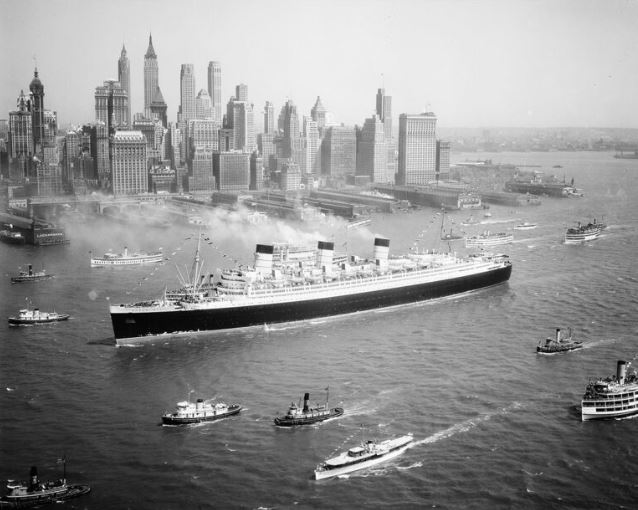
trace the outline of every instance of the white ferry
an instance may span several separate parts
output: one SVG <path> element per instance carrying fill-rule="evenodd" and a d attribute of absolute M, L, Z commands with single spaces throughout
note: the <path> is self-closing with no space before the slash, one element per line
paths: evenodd
<path fill-rule="evenodd" d="M 512 243 L 513 239 L 513 235 L 510 233 L 501 232 L 493 233 L 486 231 L 478 235 L 465 238 L 465 245 L 467 248 L 474 247 L 479 247 L 500 245 Z"/>
<path fill-rule="evenodd" d="M 586 225 L 582 225 L 579 221 L 577 227 L 573 228 L 569 228 L 566 232 L 564 240 L 565 244 L 579 244 L 597 239 L 606 225 L 602 223 L 598 223 L 595 218 L 594 220 Z"/>
<path fill-rule="evenodd" d="M 351 448 L 335 457 L 328 459 L 317 466 L 314 472 L 316 480 L 319 480 L 342 475 L 355 471 L 371 467 L 401 455 L 410 445 L 413 441 L 413 434 L 408 434 L 400 437 L 380 442 L 369 440 L 356 447 Z"/>
<path fill-rule="evenodd" d="M 599 379 L 588 384 L 581 403 L 581 416 L 583 421 L 598 419 L 620 418 L 638 414 L 638 377 L 635 370 L 628 374 L 627 369 L 630 363 L 619 359 L 617 363 L 617 375 Z"/>
<path fill-rule="evenodd" d="M 110 251 L 106 253 L 101 257 L 95 258 L 91 256 L 90 261 L 91 267 L 114 266 L 120 266 L 137 265 L 160 262 L 164 260 L 164 255 L 161 248 L 155 253 L 149 254 L 145 252 L 133 253 L 129 254 L 127 247 L 124 247 L 124 252 L 119 254 L 114 253 Z"/>
<path fill-rule="evenodd" d="M 165 413 L 162 417 L 162 423 L 166 425 L 183 425 L 217 420 L 237 414 L 241 411 L 241 405 L 236 403 L 228 405 L 222 402 L 217 402 L 210 400 L 197 399 L 196 402 L 190 402 L 190 400 L 178 402 L 175 412 L 169 413 Z"/>

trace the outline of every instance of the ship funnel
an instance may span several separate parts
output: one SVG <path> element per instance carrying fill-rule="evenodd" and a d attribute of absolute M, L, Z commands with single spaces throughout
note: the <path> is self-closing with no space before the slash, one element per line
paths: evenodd
<path fill-rule="evenodd" d="M 306 413 L 307 413 L 309 409 L 308 407 L 309 393 L 305 393 L 304 396 L 304 401 L 303 412 Z"/>
<path fill-rule="evenodd" d="M 617 379 L 620 384 L 624 384 L 626 372 L 627 362 L 623 360 L 618 360 L 617 365 Z"/>
<path fill-rule="evenodd" d="M 128 255 L 128 250 L 126 246 L 124 248 L 124 257 L 127 257 Z"/>
<path fill-rule="evenodd" d="M 32 264 L 29 264 L 28 267 L 28 273 L 29 275 L 33 275 Z"/>
<path fill-rule="evenodd" d="M 373 255 L 375 262 L 378 267 L 380 271 L 386 271 L 388 268 L 388 264 L 389 246 L 390 242 L 389 239 L 378 237 L 376 237 L 374 243 L 374 251 Z"/>
<path fill-rule="evenodd" d="M 332 242 L 319 241 L 318 244 L 317 263 L 320 268 L 322 268 L 325 274 L 331 274 L 332 272 L 333 259 L 334 247 L 334 243 Z"/>
<path fill-rule="evenodd" d="M 273 261 L 274 245 L 267 245 L 257 244 L 256 248 L 255 257 L 255 269 L 258 274 L 265 275 L 269 275 L 272 273 Z"/>
<path fill-rule="evenodd" d="M 561 330 L 560 328 L 556 328 L 556 341 L 559 342 L 560 342 L 561 336 Z"/>
<path fill-rule="evenodd" d="M 37 486 L 39 482 L 38 481 L 38 475 L 37 468 L 36 466 L 32 466 L 30 470 L 30 480 L 31 486 L 32 488 Z"/>

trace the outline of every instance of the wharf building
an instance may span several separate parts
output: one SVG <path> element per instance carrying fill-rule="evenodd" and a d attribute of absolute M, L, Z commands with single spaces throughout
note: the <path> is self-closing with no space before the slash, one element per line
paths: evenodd
<path fill-rule="evenodd" d="M 153 99 L 153 96 L 159 84 L 159 74 L 157 56 L 154 49 L 152 39 L 152 35 L 149 34 L 149 44 L 144 59 L 144 115 L 150 118 L 151 114 L 150 106 Z"/>
<path fill-rule="evenodd" d="M 130 75 L 130 65 L 125 47 L 123 44 L 120 57 L 118 60 L 118 80 L 128 97 L 128 103 L 126 107 L 126 112 L 125 117 L 127 126 L 131 127 L 131 98 Z"/>
<path fill-rule="evenodd" d="M 399 152 L 397 177 L 396 181 L 398 185 L 408 185 L 424 186 L 436 179 L 436 116 L 431 111 L 417 115 L 407 114 L 401 114 L 399 118 L 399 138 L 398 145 Z"/>
<path fill-rule="evenodd" d="M 112 188 L 115 197 L 148 193 L 149 187 L 147 161 L 147 140 L 141 131 L 118 131 L 111 137 Z"/>
<path fill-rule="evenodd" d="M 321 156 L 322 174 L 328 178 L 333 184 L 345 181 L 348 175 L 354 175 L 356 171 L 356 135 L 354 127 L 343 126 L 331 126 L 326 129 L 321 148 Z"/>
<path fill-rule="evenodd" d="M 208 93 L 212 103 L 214 118 L 217 122 L 222 123 L 223 110 L 222 109 L 221 84 L 221 66 L 219 62 L 214 61 L 210 61 L 208 67 Z"/>

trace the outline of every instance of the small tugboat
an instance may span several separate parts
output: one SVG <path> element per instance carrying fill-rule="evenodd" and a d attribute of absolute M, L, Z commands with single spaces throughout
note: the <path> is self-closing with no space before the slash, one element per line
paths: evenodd
<path fill-rule="evenodd" d="M 396 457 L 403 453 L 413 441 L 413 436 L 410 432 L 410 434 L 380 442 L 369 440 L 356 447 L 351 448 L 335 457 L 328 459 L 317 466 L 314 472 L 316 480 L 324 479 L 349 473 L 358 470 L 368 468 Z"/>
<path fill-rule="evenodd" d="M 106 253 L 101 257 L 93 257 L 91 253 L 90 264 L 91 267 L 111 266 L 132 265 L 138 265 L 150 263 L 163 262 L 164 256 L 161 249 L 156 252 L 151 254 L 143 252 L 129 254 L 127 247 L 124 247 L 124 252 L 122 253 L 116 254 L 110 251 Z"/>
<path fill-rule="evenodd" d="M 561 329 L 556 327 L 556 333 L 555 338 L 549 337 L 540 341 L 537 347 L 537 353 L 550 354 L 572 351 L 583 347 L 583 341 L 576 341 L 572 339 L 572 331 L 570 327 L 568 330 L 568 336 L 563 338 L 561 335 Z"/>
<path fill-rule="evenodd" d="M 635 370 L 628 374 L 626 369 L 632 364 L 618 359 L 616 375 L 588 382 L 581 404 L 581 417 L 583 421 L 598 419 L 620 418 L 638 414 L 638 376 Z"/>
<path fill-rule="evenodd" d="M 25 244 L 26 239 L 23 234 L 17 231 L 9 230 L 0 230 L 0 241 L 4 242 L 8 244 Z"/>
<path fill-rule="evenodd" d="M 538 226 L 537 225 L 536 223 L 524 222 L 520 224 L 519 224 L 514 227 L 515 230 L 529 230 L 534 229 Z"/>
<path fill-rule="evenodd" d="M 312 424 L 343 415 L 344 409 L 340 407 L 329 408 L 328 401 L 328 389 L 325 404 L 320 405 L 313 407 L 308 407 L 309 393 L 305 393 L 303 407 L 299 406 L 292 402 L 286 415 L 274 418 L 274 423 L 279 426 L 290 426 Z"/>
<path fill-rule="evenodd" d="M 19 310 L 18 317 L 13 316 L 8 318 L 9 325 L 26 325 L 55 322 L 67 320 L 70 316 L 67 314 L 60 314 L 56 312 L 43 312 L 36 308 L 32 309 L 27 308 Z"/>
<path fill-rule="evenodd" d="M 17 276 L 11 277 L 11 283 L 31 282 L 45 280 L 55 276 L 52 274 L 47 274 L 44 269 L 42 271 L 34 272 L 33 269 L 32 264 L 28 264 L 28 271 L 20 270 Z"/>
<path fill-rule="evenodd" d="M 238 414 L 242 409 L 241 405 L 236 403 L 228 405 L 222 402 L 215 402 L 211 400 L 197 399 L 196 402 L 190 402 L 190 392 L 188 401 L 178 402 L 175 412 L 171 413 L 167 413 L 162 416 L 162 424 L 167 425 L 184 425 L 217 420 Z"/>
<path fill-rule="evenodd" d="M 7 486 L 8 493 L 0 499 L 0 508 L 27 508 L 62 501 L 89 493 L 91 489 L 88 485 L 68 485 L 66 481 L 66 460 L 61 460 L 64 464 L 64 473 L 62 478 L 55 481 L 41 482 L 38 478 L 37 468 L 34 466 L 30 468 L 30 481 L 21 481 L 7 480 Z"/>

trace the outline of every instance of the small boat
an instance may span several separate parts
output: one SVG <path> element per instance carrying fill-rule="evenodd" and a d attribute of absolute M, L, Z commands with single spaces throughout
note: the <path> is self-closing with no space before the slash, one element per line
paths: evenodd
<path fill-rule="evenodd" d="M 479 222 L 481 221 L 477 220 L 472 216 L 461 222 L 461 225 L 466 226 L 477 224 L 481 223 Z"/>
<path fill-rule="evenodd" d="M 22 233 L 16 231 L 10 230 L 0 230 L 0 241 L 4 242 L 8 244 L 25 244 L 26 239 Z"/>
<path fill-rule="evenodd" d="M 481 234 L 465 238 L 465 245 L 467 248 L 472 247 L 478 247 L 499 245 L 512 243 L 513 239 L 513 235 L 510 233 L 501 232 L 493 233 L 486 231 Z"/>
<path fill-rule="evenodd" d="M 11 283 L 31 282 L 45 280 L 55 276 L 52 274 L 47 274 L 43 268 L 42 271 L 34 272 L 33 269 L 32 264 L 29 264 L 27 271 L 20 270 L 17 276 L 11 277 Z"/>
<path fill-rule="evenodd" d="M 43 312 L 36 308 L 32 309 L 26 308 L 19 310 L 17 317 L 9 317 L 8 321 L 10 325 L 28 325 L 63 321 L 69 319 L 69 314 L 60 314 L 56 312 Z"/>
<path fill-rule="evenodd" d="M 89 493 L 91 489 L 88 485 L 68 485 L 66 479 L 66 468 L 64 468 L 64 473 L 62 478 L 54 481 L 41 482 L 38 477 L 37 467 L 33 466 L 30 471 L 30 477 L 29 481 L 23 481 L 7 480 L 7 494 L 0 499 L 0 508 L 28 508 L 62 501 L 83 495 Z"/>
<path fill-rule="evenodd" d="M 463 235 L 459 234 L 454 234 L 451 227 L 448 233 L 444 229 L 445 215 L 445 211 L 443 211 L 440 232 L 440 236 L 441 240 L 447 241 L 458 240 L 463 239 Z"/>
<path fill-rule="evenodd" d="M 403 453 L 413 441 L 413 434 L 408 434 L 403 436 L 379 442 L 372 440 L 362 442 L 360 446 L 353 447 L 335 457 L 326 460 L 317 466 L 314 472 L 316 480 L 324 479 L 345 474 L 370 467 L 386 461 L 396 457 Z"/>
<path fill-rule="evenodd" d="M 242 409 L 241 405 L 236 403 L 228 405 L 222 402 L 216 402 L 212 400 L 197 399 L 196 402 L 191 402 L 189 392 L 189 399 L 178 403 L 175 411 L 171 413 L 165 413 L 162 417 L 162 423 L 165 425 L 184 425 L 217 420 L 238 414 Z"/>
<path fill-rule="evenodd" d="M 303 407 L 299 406 L 292 402 L 286 415 L 277 417 L 273 420 L 277 426 L 290 426 L 311 424 L 323 421 L 327 419 L 343 415 L 344 409 L 340 407 L 329 408 L 328 401 L 328 393 L 324 404 L 313 407 L 308 407 L 309 393 L 305 393 Z"/>
<path fill-rule="evenodd" d="M 561 328 L 556 328 L 556 333 L 555 337 L 548 337 L 544 340 L 540 341 L 537 347 L 537 353 L 550 354 L 572 351 L 583 347 L 583 342 L 573 340 L 571 327 L 568 330 L 568 335 L 565 337 L 561 337 Z"/>
<path fill-rule="evenodd" d="M 483 216 L 486 218 L 488 218 L 492 216 L 492 213 L 488 212 L 485 212 Z"/>
<path fill-rule="evenodd" d="M 106 253 L 101 257 L 95 258 L 91 256 L 90 263 L 91 267 L 112 266 L 133 265 L 137 265 L 160 262 L 164 260 L 164 255 L 161 249 L 155 253 L 149 254 L 145 252 L 133 253 L 129 254 L 127 247 L 124 247 L 124 253 L 116 254 L 110 251 Z"/>
<path fill-rule="evenodd" d="M 578 244 L 597 239 L 606 227 L 605 223 L 598 223 L 595 218 L 593 221 L 583 226 L 579 221 L 577 227 L 567 229 L 564 240 L 565 244 Z"/>
<path fill-rule="evenodd" d="M 537 225 L 536 223 L 524 222 L 520 224 L 519 224 L 514 227 L 515 230 L 529 230 L 534 229 L 538 226 Z"/>
<path fill-rule="evenodd" d="M 598 419 L 621 418 L 638 414 L 638 376 L 634 368 L 631 373 L 627 373 L 627 368 L 632 364 L 623 360 L 617 360 L 617 371 L 615 375 L 589 382 L 581 403 L 581 417 L 583 421 Z"/>

